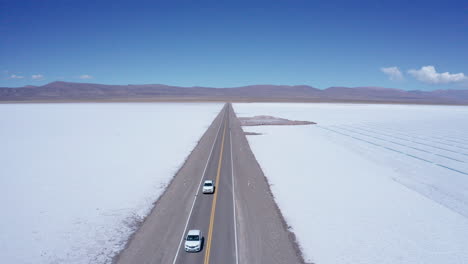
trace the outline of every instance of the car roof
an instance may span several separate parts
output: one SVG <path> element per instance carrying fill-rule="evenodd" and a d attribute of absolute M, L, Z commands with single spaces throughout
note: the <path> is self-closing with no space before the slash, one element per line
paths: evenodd
<path fill-rule="evenodd" d="M 205 180 L 205 183 L 213 183 L 213 180 Z"/>
<path fill-rule="evenodd" d="M 189 230 L 187 235 L 200 235 L 201 233 L 201 231 L 199 230 Z"/>

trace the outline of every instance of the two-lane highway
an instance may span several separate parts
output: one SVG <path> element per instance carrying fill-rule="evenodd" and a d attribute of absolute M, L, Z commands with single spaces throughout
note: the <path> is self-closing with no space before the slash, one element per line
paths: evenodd
<path fill-rule="evenodd" d="M 274 201 L 267 181 L 249 146 L 243 131 L 230 103 L 227 103 L 207 130 L 157 202 L 149 215 L 127 243 L 125 248 L 113 261 L 118 264 L 252 264 L 256 263 L 283 264 L 304 263 L 294 239 Z M 201 253 L 187 253 L 184 249 L 184 239 L 189 229 L 200 229 L 205 239 Z M 201 190 L 204 180 L 214 180 L 216 188 L 214 194 L 203 194 Z"/>
<path fill-rule="evenodd" d="M 220 263 L 233 264 L 237 263 L 237 247 L 236 224 L 234 201 L 234 194 L 232 158 L 232 143 L 230 129 L 229 114 L 230 108 L 227 106 L 224 112 L 223 121 L 220 125 L 210 154 L 203 173 L 200 177 L 200 182 L 197 189 L 192 208 L 187 219 L 187 224 L 181 235 L 179 246 L 175 255 L 173 263 Z M 197 253 L 188 253 L 184 251 L 184 239 L 187 231 L 191 229 L 200 229 L 204 237 L 204 241 L 202 251 Z M 201 184 L 206 180 L 213 180 L 215 184 L 215 190 L 214 194 L 203 194 L 201 190 Z"/>

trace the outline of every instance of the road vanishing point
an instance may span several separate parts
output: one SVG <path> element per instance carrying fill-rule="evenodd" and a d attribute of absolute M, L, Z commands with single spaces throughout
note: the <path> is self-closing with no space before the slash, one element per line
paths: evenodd
<path fill-rule="evenodd" d="M 118 264 L 129 263 L 207 264 L 304 263 L 293 234 L 289 230 L 272 196 L 268 183 L 249 146 L 246 137 L 234 112 L 231 104 L 227 103 L 223 108 L 202 137 L 181 168 L 177 173 L 148 216 L 130 239 L 125 248 L 113 261 Z M 189 253 L 184 251 L 184 240 L 187 232 L 192 229 L 202 230 L 204 241 L 201 251 L 196 253 Z M 214 180 L 216 191 L 212 194 L 203 194 L 201 190 L 202 184 L 205 180 Z"/>

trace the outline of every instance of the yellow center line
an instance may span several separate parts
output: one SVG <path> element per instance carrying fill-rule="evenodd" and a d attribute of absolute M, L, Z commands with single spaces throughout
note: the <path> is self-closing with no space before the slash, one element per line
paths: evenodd
<path fill-rule="evenodd" d="M 219 180 L 220 176 L 221 168 L 223 153 L 224 143 L 226 131 L 226 123 L 225 121 L 221 146 L 221 150 L 219 160 L 216 179 L 215 182 L 216 189 L 214 195 L 212 203 L 212 208 L 210 218 L 209 230 L 205 254 L 204 264 L 209 264 L 210 257 L 211 243 L 213 230 L 214 222 L 216 207 L 217 195 L 219 191 Z"/>

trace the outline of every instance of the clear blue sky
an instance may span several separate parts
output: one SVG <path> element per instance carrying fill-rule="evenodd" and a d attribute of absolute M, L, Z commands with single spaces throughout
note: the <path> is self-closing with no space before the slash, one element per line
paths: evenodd
<path fill-rule="evenodd" d="M 306 84 L 321 88 L 332 86 L 379 86 L 406 89 L 468 89 L 468 1 L 354 1 L 262 1 L 160 1 L 42 1 L 0 0 L 0 86 L 16 87 L 30 84 L 42 85 L 56 80 L 113 84 L 131 84 L 162 83 L 171 85 L 229 87 L 253 84 Z M 396 71 L 391 69 L 385 74 L 381 69 L 385 67 L 398 67 Z M 430 69 L 422 66 L 434 66 L 436 73 Z M 445 77 L 441 72 L 449 72 Z"/>

